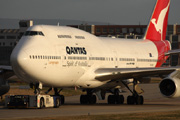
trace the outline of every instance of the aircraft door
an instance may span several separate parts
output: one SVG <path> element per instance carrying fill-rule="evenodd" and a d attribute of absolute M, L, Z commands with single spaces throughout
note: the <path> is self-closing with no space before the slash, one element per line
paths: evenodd
<path fill-rule="evenodd" d="M 64 52 L 64 54 L 62 54 L 62 60 L 61 58 L 62 62 L 62 67 L 66 67 L 67 65 L 67 61 L 68 57 L 67 59 L 67 54 Z M 63 47 L 62 51 L 65 51 L 66 51 Z"/>
<path fill-rule="evenodd" d="M 115 51 L 113 51 L 114 58 L 113 59 L 114 63 L 114 67 L 117 68 L 118 68 L 118 61 L 117 52 Z"/>

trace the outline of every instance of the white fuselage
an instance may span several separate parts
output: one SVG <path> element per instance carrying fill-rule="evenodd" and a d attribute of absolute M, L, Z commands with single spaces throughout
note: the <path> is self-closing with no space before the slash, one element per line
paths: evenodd
<path fill-rule="evenodd" d="M 57 26 L 38 25 L 31 27 L 26 31 L 39 31 L 44 34 L 37 34 L 35 35 L 31 34 L 23 36 L 15 48 L 11 56 L 11 63 L 13 67 L 15 74 L 23 80 L 29 83 L 37 83 L 41 82 L 43 84 L 54 87 L 73 87 L 75 86 L 85 88 L 93 88 L 100 87 L 106 84 L 107 80 L 102 82 L 95 79 L 95 75 L 94 71 L 99 68 L 134 68 L 151 67 L 155 67 L 157 63 L 158 57 L 158 52 L 157 48 L 154 43 L 148 40 L 129 39 L 119 39 L 113 38 L 97 37 L 81 30 L 69 27 Z"/>

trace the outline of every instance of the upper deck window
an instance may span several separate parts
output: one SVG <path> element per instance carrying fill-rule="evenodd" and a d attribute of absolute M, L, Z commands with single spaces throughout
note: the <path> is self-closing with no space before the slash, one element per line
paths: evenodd
<path fill-rule="evenodd" d="M 69 35 L 57 35 L 59 39 L 60 38 L 73 38 Z"/>
<path fill-rule="evenodd" d="M 44 34 L 40 31 L 26 31 L 24 35 L 25 36 L 33 36 L 37 35 L 44 36 Z"/>

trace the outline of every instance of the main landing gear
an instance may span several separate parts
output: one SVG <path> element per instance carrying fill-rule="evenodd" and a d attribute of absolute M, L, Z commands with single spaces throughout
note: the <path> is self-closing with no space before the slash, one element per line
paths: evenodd
<path fill-rule="evenodd" d="M 119 89 L 115 89 L 114 92 L 111 92 L 115 95 L 109 95 L 108 98 L 108 104 L 123 104 L 124 102 L 124 96 L 123 95 L 119 95 L 120 91 L 119 93 Z"/>
<path fill-rule="evenodd" d="M 81 95 L 80 98 L 80 103 L 83 104 L 96 104 L 97 98 L 96 100 L 96 95 L 93 95 L 93 90 L 87 90 L 86 92 L 88 93 L 85 95 Z"/>
<path fill-rule="evenodd" d="M 127 99 L 127 104 L 131 105 L 135 104 L 138 105 L 142 105 L 144 103 L 144 99 L 143 96 L 139 95 L 140 94 L 144 92 L 141 88 L 139 88 L 137 84 L 137 80 L 135 78 L 133 81 L 133 91 L 131 90 L 127 84 L 123 83 L 132 94 L 132 96 L 128 96 Z"/>

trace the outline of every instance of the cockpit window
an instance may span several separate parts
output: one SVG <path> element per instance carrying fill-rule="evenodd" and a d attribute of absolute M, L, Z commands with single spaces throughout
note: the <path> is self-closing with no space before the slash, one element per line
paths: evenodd
<path fill-rule="evenodd" d="M 39 35 L 44 36 L 44 34 L 40 31 L 26 31 L 24 34 L 24 36 L 32 36 Z"/>

